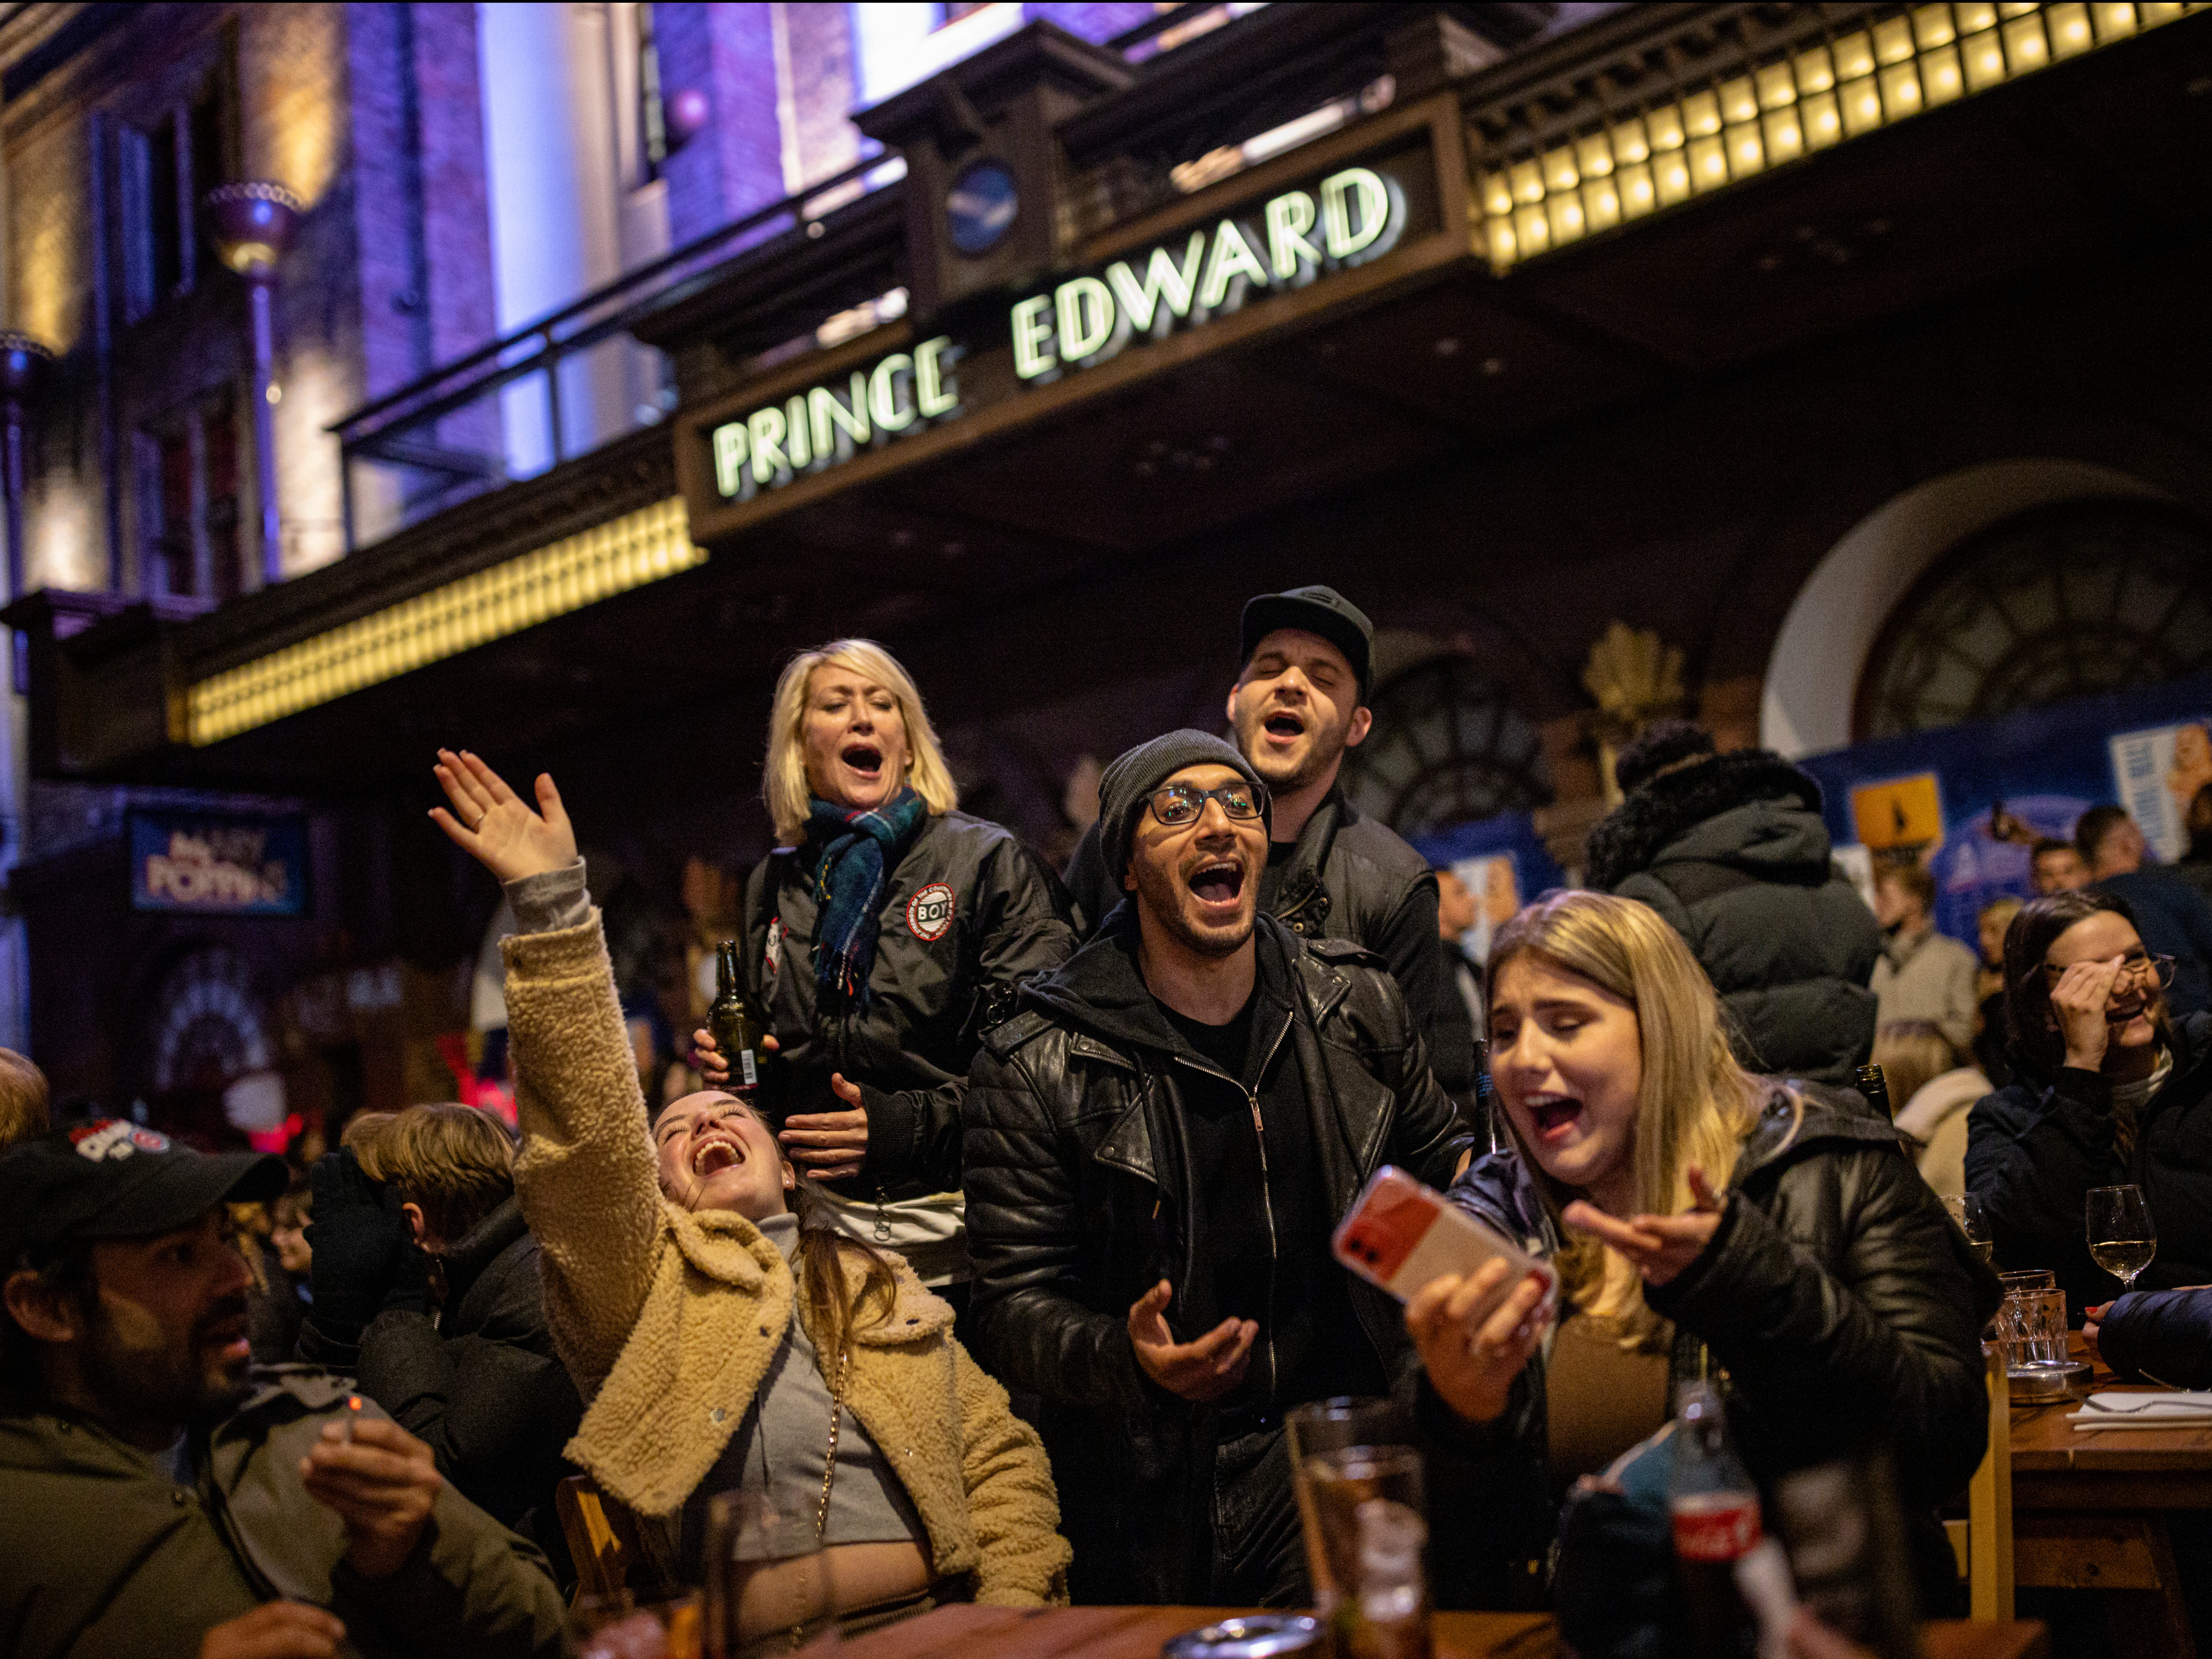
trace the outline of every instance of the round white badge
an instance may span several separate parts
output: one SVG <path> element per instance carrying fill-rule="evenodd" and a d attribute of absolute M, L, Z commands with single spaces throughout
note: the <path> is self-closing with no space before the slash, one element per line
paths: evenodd
<path fill-rule="evenodd" d="M 945 937 L 953 921 L 955 900 L 952 890 L 945 883 L 933 883 L 920 889 L 909 900 L 906 908 L 906 921 L 912 935 L 926 942 L 934 942 Z"/>

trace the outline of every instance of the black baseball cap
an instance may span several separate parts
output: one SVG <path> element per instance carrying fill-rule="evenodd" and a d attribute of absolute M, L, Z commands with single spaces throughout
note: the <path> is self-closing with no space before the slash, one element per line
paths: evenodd
<path fill-rule="evenodd" d="M 249 1152 L 201 1153 L 156 1131 L 125 1120 L 102 1119 L 63 1126 L 0 1154 L 0 1267 L 76 1241 L 148 1237 L 186 1225 L 218 1202 L 263 1200 L 281 1194 L 289 1184 L 289 1168 L 280 1157 Z"/>
<path fill-rule="evenodd" d="M 1242 618 L 1240 666 L 1249 662 L 1262 641 L 1272 632 L 1288 628 L 1312 633 L 1336 646 L 1346 656 L 1358 679 L 1362 703 L 1365 702 L 1370 688 L 1372 623 L 1366 615 L 1330 586 L 1312 586 L 1252 598 L 1244 607 Z"/>

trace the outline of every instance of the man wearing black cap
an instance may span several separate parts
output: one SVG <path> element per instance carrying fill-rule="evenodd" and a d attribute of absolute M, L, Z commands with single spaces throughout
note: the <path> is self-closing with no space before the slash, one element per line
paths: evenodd
<path fill-rule="evenodd" d="M 1395 981 L 1356 944 L 1299 935 L 1258 908 L 1271 804 L 1255 766 L 1221 738 L 1181 730 L 1128 751 L 1101 779 L 1100 845 L 1129 902 L 1060 970 L 1022 987 L 1015 1015 L 985 1036 L 963 1109 L 964 1164 L 978 1351 L 1011 1387 L 1037 1393 L 1073 1553 L 1074 1600 L 1293 1606 L 1310 1597 L 1282 1426 L 1285 1412 L 1334 1395 L 1413 1394 L 1419 1375 L 1398 1307 L 1332 1260 L 1329 1237 L 1364 1182 L 1386 1161 L 1444 1186 L 1463 1162 L 1473 1141 L 1431 1074 L 1424 1041 Z"/>
<path fill-rule="evenodd" d="M 1338 784 L 1344 751 L 1364 741 L 1373 720 L 1368 707 L 1372 626 L 1364 614 L 1330 587 L 1314 586 L 1254 598 L 1244 607 L 1241 631 L 1241 674 L 1228 695 L 1226 712 L 1240 753 L 1273 796 L 1271 838 L 1260 884 L 1259 906 L 1304 938 L 1350 939 L 1383 958 L 1425 1036 L 1433 1018 L 1443 970 L 1437 927 L 1437 887 L 1426 860 L 1386 826 L 1358 812 Z M 1077 848 L 1066 878 L 1086 926 L 1096 930 L 1122 895 L 1100 852 L 1100 830 L 1095 825 Z"/>
<path fill-rule="evenodd" d="M 547 1656 L 560 1651 L 562 1607 L 541 1556 L 441 1485 L 428 1449 L 349 1394 L 345 1381 L 300 1366 L 249 1375 L 246 1263 L 229 1240 L 224 1203 L 273 1198 L 287 1183 L 282 1160 L 245 1153 L 202 1155 L 133 1123 L 111 1120 L 60 1127 L 0 1155 L 0 1623 L 18 1656 L 198 1653 L 202 1659 L 324 1659 L 324 1656 L 459 1652 Z"/>

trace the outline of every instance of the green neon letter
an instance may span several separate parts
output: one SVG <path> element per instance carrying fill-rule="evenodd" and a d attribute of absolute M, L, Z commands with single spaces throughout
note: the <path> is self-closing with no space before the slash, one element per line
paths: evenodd
<path fill-rule="evenodd" d="M 1287 280 L 1297 275 L 1302 259 L 1317 265 L 1322 261 L 1322 251 L 1306 237 L 1316 222 L 1316 206 L 1312 198 L 1302 191 L 1292 191 L 1267 202 L 1265 210 L 1271 265 L 1275 278 Z"/>
<path fill-rule="evenodd" d="M 953 344 L 951 337 L 936 337 L 917 346 L 915 355 L 915 398 L 916 412 L 921 420 L 930 420 L 956 410 L 959 402 L 958 388 L 945 374 L 957 358 L 947 359 Z"/>
<path fill-rule="evenodd" d="M 808 469 L 815 458 L 811 445 L 806 394 L 800 393 L 788 399 L 786 407 L 787 428 L 787 451 L 793 470 L 797 471 Z"/>
<path fill-rule="evenodd" d="M 1138 331 L 1152 330 L 1157 309 L 1163 299 L 1174 316 L 1188 317 L 1194 295 L 1198 270 L 1204 254 L 1206 234 L 1201 230 L 1192 233 L 1180 268 L 1170 257 L 1166 248 L 1156 247 L 1151 252 L 1145 277 L 1140 284 L 1128 262 L 1117 261 L 1107 270 L 1107 276 L 1124 313 Z"/>
<path fill-rule="evenodd" d="M 1381 178 L 1370 169 L 1353 167 L 1329 177 L 1319 186 L 1328 256 L 1340 260 L 1365 249 L 1382 237 L 1391 221 L 1391 196 Z M 1358 203 L 1358 226 L 1355 229 L 1348 198 L 1356 194 Z"/>
<path fill-rule="evenodd" d="M 911 404 L 902 410 L 898 407 L 896 375 L 913 372 L 914 360 L 906 354 L 895 352 L 876 365 L 870 381 L 868 401 L 878 429 L 888 433 L 900 432 L 913 424 L 917 416 Z"/>
<path fill-rule="evenodd" d="M 1018 303 L 1012 312 L 1012 334 L 1018 377 L 1026 380 L 1037 377 L 1055 367 L 1058 360 L 1052 348 L 1052 331 L 1048 315 L 1053 305 L 1052 295 L 1040 295 Z"/>
<path fill-rule="evenodd" d="M 744 422 L 732 422 L 717 428 L 711 437 L 718 492 L 725 497 L 737 497 L 744 486 L 744 465 L 747 451 L 746 427 Z"/>
<path fill-rule="evenodd" d="M 1098 351 L 1114 334 L 1115 308 L 1112 295 L 1104 283 L 1088 276 L 1075 277 L 1060 287 L 1055 296 L 1060 353 L 1066 361 L 1080 362 Z"/>
<path fill-rule="evenodd" d="M 783 411 L 773 405 L 756 410 L 747 421 L 751 449 L 753 477 L 757 485 L 767 484 L 790 468 L 782 447 L 786 425 Z"/>
<path fill-rule="evenodd" d="M 1217 228 L 1206 274 L 1198 295 L 1199 305 L 1210 311 L 1222 305 L 1234 276 L 1242 273 L 1252 282 L 1265 287 L 1270 281 L 1267 270 L 1234 220 L 1224 219 Z"/>
<path fill-rule="evenodd" d="M 825 386 L 815 386 L 806 395 L 813 453 L 824 460 L 848 456 L 854 447 L 866 445 L 871 439 L 866 374 L 857 371 L 852 376 L 850 409 Z"/>

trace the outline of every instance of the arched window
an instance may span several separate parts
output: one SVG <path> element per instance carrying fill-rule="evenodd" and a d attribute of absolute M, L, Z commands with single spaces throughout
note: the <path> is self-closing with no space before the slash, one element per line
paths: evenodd
<path fill-rule="evenodd" d="M 1421 663 L 1389 680 L 1370 698 L 1375 726 L 1365 743 L 1347 752 L 1342 778 L 1346 793 L 1358 808 L 1407 835 L 1546 804 L 1553 793 L 1535 727 L 1510 708 L 1501 692 L 1466 658 L 1446 655 Z"/>
<path fill-rule="evenodd" d="M 2181 512 L 2145 502 L 2098 501 L 2043 507 L 1990 526 L 1942 558 L 1899 602 L 1877 641 L 1859 682 L 1854 725 L 1861 740 L 1960 723 L 2136 684 L 2165 681 L 2212 665 L 2212 534 Z"/>

